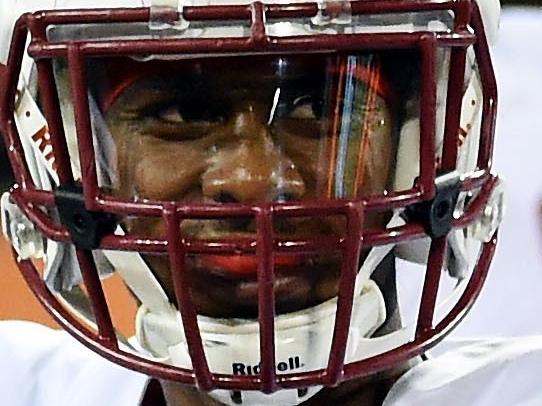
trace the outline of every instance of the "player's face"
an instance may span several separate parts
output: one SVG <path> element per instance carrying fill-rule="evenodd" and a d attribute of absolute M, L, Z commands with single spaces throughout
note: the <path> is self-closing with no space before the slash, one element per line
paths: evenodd
<path fill-rule="evenodd" d="M 386 102 L 362 81 L 352 88 L 359 93 L 351 117 L 342 117 L 338 112 L 348 104 L 337 67 L 330 64 L 329 58 L 314 57 L 254 58 L 163 63 L 164 69 L 130 83 L 106 110 L 106 118 L 116 146 L 119 179 L 115 192 L 122 197 L 195 203 L 252 203 L 330 199 L 341 193 L 345 197 L 382 193 L 387 186 L 392 158 L 392 117 Z M 193 255 L 187 261 L 191 291 L 198 313 L 218 317 L 254 317 L 257 313 L 257 257 L 248 255 Z M 336 295 L 341 263 L 340 254 L 296 255 L 274 256 L 276 309 L 278 313 L 290 312 L 320 303 Z M 250 218 L 211 220 L 191 220 L 183 222 L 180 232 L 185 236 L 205 240 L 255 236 L 255 223 Z M 277 220 L 273 226 L 277 236 L 291 239 L 316 236 L 344 235 L 344 220 L 334 217 Z M 124 222 L 128 231 L 140 235 L 165 236 L 164 222 L 159 219 L 131 219 Z M 175 296 L 167 257 L 146 256 L 170 297 Z M 351 120 L 351 147 L 340 163 L 337 158 L 340 139 L 337 129 L 343 119 Z M 337 168 L 342 164 L 342 191 L 337 190 Z M 384 220 L 374 217 L 365 219 L 366 228 Z"/>

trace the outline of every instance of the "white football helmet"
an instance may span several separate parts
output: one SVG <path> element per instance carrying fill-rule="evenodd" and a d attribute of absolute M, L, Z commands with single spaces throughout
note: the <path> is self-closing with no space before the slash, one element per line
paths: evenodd
<path fill-rule="evenodd" d="M 195 385 L 225 404 L 298 405 L 325 387 L 385 370 L 409 361 L 441 340 L 464 316 L 476 298 L 488 272 L 503 211 L 501 181 L 491 172 L 497 93 L 489 49 L 496 36 L 500 9 L 498 0 L 427 1 L 401 0 L 243 3 L 232 0 L 184 2 L 139 0 L 23 0 L 0 6 L 0 124 L 16 183 L 2 199 L 3 230 L 14 246 L 21 273 L 53 317 L 81 342 L 112 361 L 155 377 Z M 393 267 L 394 257 L 426 266 L 416 314 L 402 314 L 403 325 L 391 325 L 394 297 L 374 274 Z M 106 284 L 118 274 L 136 299 L 132 332 L 118 327 Z"/>

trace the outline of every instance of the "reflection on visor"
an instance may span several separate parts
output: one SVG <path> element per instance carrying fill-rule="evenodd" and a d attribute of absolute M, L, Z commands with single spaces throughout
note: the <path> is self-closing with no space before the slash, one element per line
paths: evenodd
<path fill-rule="evenodd" d="M 377 55 L 332 56 L 244 57 L 196 60 L 140 62 L 119 58 L 101 63 L 101 76 L 94 93 L 108 127 L 104 133 L 110 134 L 117 151 L 118 183 L 111 186 L 123 197 L 151 200 L 174 200 L 190 202 L 241 202 L 245 203 L 352 197 L 386 192 L 392 167 L 396 124 L 393 114 L 397 97 L 384 75 Z"/>
<path fill-rule="evenodd" d="M 328 178 L 333 187 L 334 197 L 341 198 L 358 195 L 358 187 L 362 187 L 367 155 L 368 144 L 371 138 L 381 142 L 390 136 L 392 121 L 388 115 L 389 111 L 388 104 L 391 100 L 391 92 L 382 78 L 378 67 L 371 63 L 373 58 L 364 58 L 353 56 L 347 56 L 346 61 L 342 60 L 339 69 L 339 84 L 338 91 L 342 90 L 342 103 L 337 103 L 337 108 L 341 109 L 335 117 L 341 119 L 333 129 L 333 143 L 337 150 L 331 154 L 335 159 L 335 179 Z M 386 160 L 385 154 L 378 159 Z M 384 189 L 371 191 L 379 192 Z"/>

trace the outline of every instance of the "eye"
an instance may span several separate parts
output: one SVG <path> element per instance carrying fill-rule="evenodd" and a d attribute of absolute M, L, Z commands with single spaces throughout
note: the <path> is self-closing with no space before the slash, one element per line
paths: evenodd
<path fill-rule="evenodd" d="M 289 118 L 309 120 L 307 119 L 319 119 L 321 116 L 321 108 L 319 108 L 320 103 L 312 96 L 307 95 L 299 97 L 293 101 L 291 109 L 288 115 Z"/>
<path fill-rule="evenodd" d="M 220 101 L 212 100 L 207 100 L 192 99 L 179 102 L 169 103 L 160 107 L 154 111 L 153 116 L 157 118 L 165 124 L 172 124 L 176 125 L 180 124 L 209 123 L 218 123 L 223 121 L 228 111 L 228 105 Z"/>
<path fill-rule="evenodd" d="M 313 110 L 312 103 L 308 102 L 302 104 L 297 106 L 289 113 L 289 117 L 291 118 L 300 119 L 315 119 L 316 117 Z"/>
<path fill-rule="evenodd" d="M 175 124 L 184 123 L 185 121 L 179 110 L 179 106 L 168 106 L 159 111 L 157 115 L 159 119 L 160 119 L 168 123 Z"/>

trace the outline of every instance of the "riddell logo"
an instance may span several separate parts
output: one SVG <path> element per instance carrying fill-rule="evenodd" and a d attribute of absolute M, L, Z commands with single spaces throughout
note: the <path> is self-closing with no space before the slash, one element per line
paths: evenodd
<path fill-rule="evenodd" d="M 56 166 L 50 134 L 47 127 L 44 126 L 32 136 L 32 140 L 36 143 L 35 144 L 46 160 L 52 166 L 53 170 L 56 170 Z"/>
<path fill-rule="evenodd" d="M 259 374 L 261 369 L 260 364 L 254 365 L 247 365 L 243 363 L 233 363 L 232 365 L 233 375 L 254 375 Z M 295 356 L 293 357 L 289 357 L 287 361 L 281 361 L 276 365 L 276 369 L 280 372 L 291 371 L 299 368 L 304 367 L 305 364 L 301 362 L 299 356 Z"/>

